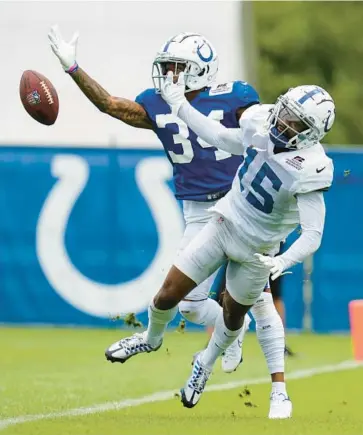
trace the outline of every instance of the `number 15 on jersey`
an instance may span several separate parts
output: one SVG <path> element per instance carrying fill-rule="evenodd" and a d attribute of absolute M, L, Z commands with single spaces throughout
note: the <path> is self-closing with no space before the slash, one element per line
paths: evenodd
<path fill-rule="evenodd" d="M 262 201 L 251 191 L 247 194 L 246 199 L 252 206 L 264 213 L 269 214 L 272 212 L 274 204 L 274 198 L 262 185 L 263 179 L 268 179 L 272 184 L 272 188 L 277 192 L 279 191 L 282 185 L 282 181 L 280 179 L 268 164 L 267 162 L 264 162 L 258 171 L 251 184 L 251 190 L 254 190 L 262 199 Z M 245 157 L 242 165 L 239 170 L 238 174 L 240 182 L 241 191 L 244 191 L 243 179 L 245 174 L 246 174 L 250 165 L 256 157 L 258 153 L 254 148 L 248 147 L 246 151 L 247 156 Z"/>

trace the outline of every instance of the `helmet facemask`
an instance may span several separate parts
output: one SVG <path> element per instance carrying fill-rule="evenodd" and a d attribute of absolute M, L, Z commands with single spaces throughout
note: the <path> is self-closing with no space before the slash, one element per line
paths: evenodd
<path fill-rule="evenodd" d="M 315 124 L 314 119 L 307 117 L 303 110 L 295 102 L 282 95 L 278 100 L 270 117 L 270 126 L 269 131 L 270 139 L 278 149 L 294 150 L 304 148 L 314 145 L 319 139 L 319 132 Z"/>
<path fill-rule="evenodd" d="M 201 76 L 204 72 L 195 61 L 175 58 L 168 58 L 162 57 L 157 57 L 153 63 L 152 68 L 152 78 L 155 89 L 157 93 L 161 93 L 161 88 L 167 76 L 169 70 L 173 71 L 174 82 L 176 82 L 180 72 L 184 71 L 184 76 L 186 88 L 185 93 L 195 90 L 200 89 L 200 86 L 195 87 L 195 82 L 197 78 Z M 173 68 L 170 68 L 172 64 Z"/>

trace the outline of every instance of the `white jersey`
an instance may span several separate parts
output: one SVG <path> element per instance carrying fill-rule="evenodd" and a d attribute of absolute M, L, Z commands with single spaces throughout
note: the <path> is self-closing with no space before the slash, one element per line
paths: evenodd
<path fill-rule="evenodd" d="M 250 245 L 256 247 L 256 252 L 275 253 L 278 249 L 279 243 L 285 239 L 299 224 L 299 214 L 297 204 L 296 195 L 316 191 L 326 190 L 331 186 L 333 175 L 333 164 L 331 159 L 327 157 L 321 144 L 316 144 L 310 147 L 299 150 L 273 154 L 274 144 L 270 141 L 266 126 L 266 121 L 273 105 L 260 105 L 252 107 L 245 112 L 241 118 L 241 129 L 240 138 L 245 149 L 244 160 L 237 172 L 233 182 L 231 191 L 214 206 L 210 211 L 218 212 L 232 223 L 239 235 Z"/>

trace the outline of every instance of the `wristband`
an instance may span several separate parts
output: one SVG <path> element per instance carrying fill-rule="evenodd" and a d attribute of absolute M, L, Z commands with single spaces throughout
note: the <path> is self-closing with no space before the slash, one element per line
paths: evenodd
<path fill-rule="evenodd" d="M 79 67 L 76 61 L 75 64 L 70 68 L 66 71 L 69 74 L 71 74 L 77 71 Z"/>

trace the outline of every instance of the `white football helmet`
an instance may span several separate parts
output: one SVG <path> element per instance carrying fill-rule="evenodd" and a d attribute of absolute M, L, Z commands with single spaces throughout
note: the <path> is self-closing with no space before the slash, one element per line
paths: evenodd
<path fill-rule="evenodd" d="M 216 51 L 210 42 L 204 37 L 197 33 L 185 32 L 171 38 L 164 44 L 156 55 L 153 63 L 152 76 L 154 86 L 157 92 L 160 92 L 161 86 L 167 75 L 167 70 L 166 65 L 171 63 L 175 64 L 174 74 L 177 75 L 180 70 L 184 70 L 186 88 L 186 92 L 198 90 L 210 85 L 215 79 L 218 69 L 219 60 Z M 182 63 L 182 69 L 179 68 Z"/>
<path fill-rule="evenodd" d="M 319 142 L 331 129 L 335 119 L 335 105 L 333 100 L 329 93 L 319 86 L 311 85 L 305 85 L 292 88 L 278 98 L 269 118 L 269 132 L 270 138 L 277 148 L 296 149 L 300 149 L 309 147 Z"/>

